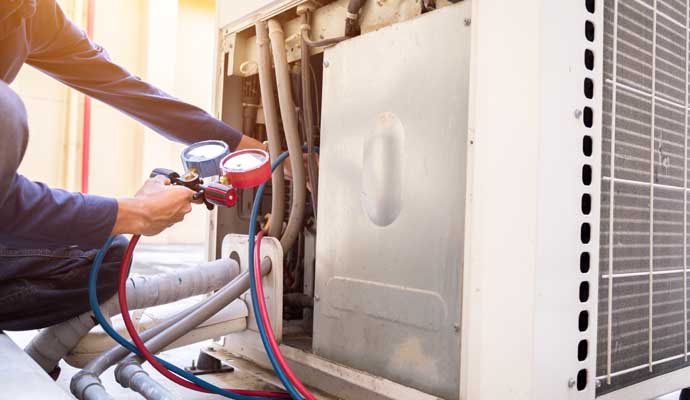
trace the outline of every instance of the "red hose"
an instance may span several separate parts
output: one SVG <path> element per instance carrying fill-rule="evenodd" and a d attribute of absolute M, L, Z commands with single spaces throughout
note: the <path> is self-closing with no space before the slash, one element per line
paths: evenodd
<path fill-rule="evenodd" d="M 133 254 L 134 250 L 141 235 L 134 235 L 129 243 L 125 254 L 121 262 L 120 266 L 118 286 L 118 298 L 123 320 L 130 337 L 145 359 L 160 373 L 170 380 L 186 388 L 206 393 L 211 392 L 176 375 L 167 369 L 155 359 L 154 355 L 148 350 L 135 328 L 130 316 L 126 298 L 126 283 L 129 272 L 129 267 Z M 224 389 L 230 392 L 241 395 L 262 397 L 285 398 L 290 398 L 289 393 L 278 392 L 230 389 Z"/>
<path fill-rule="evenodd" d="M 279 364 L 287 377 L 299 392 L 307 400 L 317 400 L 299 380 L 289 367 L 280 350 L 272 329 L 266 305 L 262 284 L 262 276 L 260 268 L 261 260 L 260 250 L 261 246 L 261 242 L 264 235 L 263 230 L 257 234 L 254 255 L 255 281 L 258 301 L 258 305 L 260 310 L 260 317 L 263 321 L 266 328 L 266 334 L 268 338 L 270 346 L 274 353 Z"/>

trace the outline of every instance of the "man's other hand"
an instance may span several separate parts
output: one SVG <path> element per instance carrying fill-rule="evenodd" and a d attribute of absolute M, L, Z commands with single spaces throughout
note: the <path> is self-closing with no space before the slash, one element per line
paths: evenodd
<path fill-rule="evenodd" d="M 147 180 L 141 188 L 133 198 L 118 199 L 118 213 L 115 225 L 113 229 L 113 235 L 120 234 L 138 234 L 148 236 L 155 235 L 183 220 L 185 215 L 192 211 L 191 203 L 194 192 L 186 187 L 171 185 L 169 180 L 161 175 Z"/>

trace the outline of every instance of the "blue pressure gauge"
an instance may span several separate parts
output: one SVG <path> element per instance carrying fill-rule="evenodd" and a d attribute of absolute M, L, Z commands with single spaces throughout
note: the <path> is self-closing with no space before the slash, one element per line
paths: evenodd
<path fill-rule="evenodd" d="M 229 147 L 225 142 L 217 140 L 210 140 L 195 143 L 184 149 L 181 155 L 181 160 L 186 172 L 193 171 L 202 178 L 221 175 L 220 166 L 220 162 L 225 156 L 229 154 Z"/>

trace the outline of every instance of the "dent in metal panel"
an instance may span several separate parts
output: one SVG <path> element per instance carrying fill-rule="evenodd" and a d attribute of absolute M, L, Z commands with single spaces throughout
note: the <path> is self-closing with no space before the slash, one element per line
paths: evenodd
<path fill-rule="evenodd" d="M 320 178 L 319 228 L 317 235 L 316 288 L 314 350 L 320 356 L 444 398 L 458 398 L 460 345 L 460 282 L 463 245 L 470 28 L 461 22 L 471 14 L 468 1 L 425 14 L 417 18 L 344 42 L 325 52 Z"/>

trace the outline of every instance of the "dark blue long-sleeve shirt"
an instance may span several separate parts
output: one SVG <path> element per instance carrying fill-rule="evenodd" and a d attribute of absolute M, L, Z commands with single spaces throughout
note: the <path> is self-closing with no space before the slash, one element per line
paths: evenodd
<path fill-rule="evenodd" d="M 234 149 L 242 137 L 241 133 L 218 120 L 199 108 L 180 101 L 136 77 L 110 60 L 106 51 L 94 43 L 66 17 L 54 0 L 0 0 L 0 79 L 9 85 L 25 63 L 86 94 L 116 108 L 169 139 L 185 143 L 211 139 L 223 139 Z M 117 200 L 97 196 L 52 189 L 43 184 L 31 181 L 15 172 L 26 148 L 26 133 L 19 129 L 0 129 L 0 246 L 26 248 L 48 248 L 75 245 L 85 248 L 100 247 L 112 230 L 117 214 Z M 19 118 L 24 111 L 21 102 L 0 101 L 0 118 Z"/>

